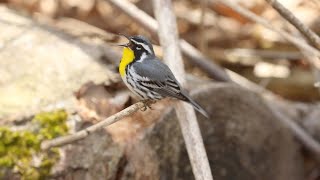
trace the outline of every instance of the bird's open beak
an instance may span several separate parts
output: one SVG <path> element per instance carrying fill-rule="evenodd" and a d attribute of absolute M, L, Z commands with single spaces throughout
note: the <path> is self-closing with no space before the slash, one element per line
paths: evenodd
<path fill-rule="evenodd" d="M 124 37 L 130 41 L 130 37 L 126 35 L 122 34 L 119 33 L 119 35 Z M 127 44 L 120 44 L 116 46 L 127 47 L 128 47 L 129 43 L 125 43 Z"/>
<path fill-rule="evenodd" d="M 118 45 L 116 46 L 127 47 L 128 47 L 128 44 L 120 44 Z"/>

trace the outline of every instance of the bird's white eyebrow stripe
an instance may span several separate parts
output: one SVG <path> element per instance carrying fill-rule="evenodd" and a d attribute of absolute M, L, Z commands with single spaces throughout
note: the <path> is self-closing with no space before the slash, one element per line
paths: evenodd
<path fill-rule="evenodd" d="M 152 52 L 148 45 L 145 44 L 137 41 L 133 39 L 130 40 L 132 41 L 136 44 L 140 45 L 151 54 Z"/>

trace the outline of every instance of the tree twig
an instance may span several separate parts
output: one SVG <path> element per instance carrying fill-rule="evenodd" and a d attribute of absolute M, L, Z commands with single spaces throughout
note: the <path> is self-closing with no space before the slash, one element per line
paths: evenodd
<path fill-rule="evenodd" d="M 211 3 L 214 3 L 219 2 L 231 8 L 240 14 L 252 21 L 256 22 L 273 31 L 279 34 L 288 41 L 290 42 L 297 47 L 313 55 L 320 57 L 320 51 L 319 51 L 312 46 L 311 46 L 304 41 L 296 37 L 295 37 L 281 29 L 274 26 L 268 21 L 265 19 L 240 6 L 240 5 L 232 1 L 228 0 L 210 0 Z"/>
<path fill-rule="evenodd" d="M 51 140 L 48 140 L 41 143 L 41 148 L 44 150 L 54 147 L 62 146 L 83 139 L 89 135 L 90 134 L 105 127 L 114 123 L 132 114 L 142 108 L 146 105 L 142 102 L 138 102 L 115 114 L 91 126 L 87 128 L 70 135 L 59 137 L 55 139 Z"/>
<path fill-rule="evenodd" d="M 225 5 L 230 7 L 237 12 L 247 18 L 262 25 L 267 28 L 279 34 L 294 45 L 299 49 L 300 49 L 302 53 L 312 65 L 318 69 L 320 69 L 319 56 L 320 58 L 320 51 L 312 46 L 311 46 L 304 41 L 296 37 L 295 37 L 288 33 L 272 25 L 271 23 L 264 19 L 249 11 L 237 4 L 232 1 L 228 0 L 211 0 L 212 3 L 219 2 L 225 4 Z M 316 77 L 318 82 L 320 77 Z"/>
<path fill-rule="evenodd" d="M 304 35 L 304 36 L 310 43 L 311 44 L 318 49 L 320 49 L 320 39 L 318 35 L 316 34 L 306 26 L 290 11 L 280 3 L 276 0 L 266 0 L 279 14 L 297 29 L 298 29 L 300 33 Z"/>
<path fill-rule="evenodd" d="M 209 163 L 203 142 L 200 130 L 194 110 L 191 105 L 184 102 L 178 102 L 176 105 L 176 111 L 186 146 L 187 151 L 189 156 L 193 172 L 196 180 L 211 180 L 213 179 Z M 162 45 L 164 54 L 164 60 L 173 71 L 178 81 L 183 85 L 185 84 L 185 76 L 184 67 L 180 51 L 176 23 L 176 21 L 171 2 L 171 0 L 153 0 L 154 9 L 155 15 L 158 21 L 159 25 L 158 33 L 161 45 Z"/>
<path fill-rule="evenodd" d="M 318 49 L 320 49 L 320 39 L 318 35 L 316 34 L 306 26 L 296 17 L 295 17 L 293 13 L 276 0 L 266 0 L 280 15 L 297 29 L 309 42 L 311 44 Z M 320 65 L 319 61 L 320 61 L 319 56 L 311 53 L 307 51 L 308 52 L 303 52 L 304 49 L 301 47 L 299 47 L 304 55 L 309 61 L 313 66 L 314 75 L 316 80 L 319 81 L 320 79 L 319 75 Z"/>
<path fill-rule="evenodd" d="M 289 126 L 289 130 L 290 128 L 294 133 L 296 138 L 306 147 L 313 153 L 318 161 L 320 160 L 320 144 L 315 140 L 308 134 L 298 125 L 296 123 L 292 123 L 292 120 L 291 120 L 282 113 L 277 110 L 277 106 L 274 106 L 274 103 L 268 102 L 267 101 L 267 105 L 274 115 L 276 115 L 285 125 Z"/>
<path fill-rule="evenodd" d="M 205 20 L 207 9 L 208 0 L 199 0 L 201 1 L 200 4 L 201 12 L 199 28 L 199 48 L 202 53 L 205 53 L 207 50 L 207 42 L 206 33 L 205 24 Z"/>
<path fill-rule="evenodd" d="M 189 60 L 193 62 L 197 66 L 207 73 L 209 77 L 214 79 L 218 81 L 227 82 L 232 82 L 232 81 L 225 71 L 224 69 L 223 69 L 219 66 L 213 63 L 213 60 L 210 59 L 203 55 L 200 51 L 195 48 L 189 43 L 183 39 L 180 39 L 180 47 L 182 52 L 183 50 L 185 57 Z M 198 60 L 202 59 L 201 60 L 201 61 Z"/>
<path fill-rule="evenodd" d="M 303 58 L 303 54 L 301 52 L 297 51 L 281 51 L 275 50 L 255 49 L 239 48 L 229 49 L 215 48 L 217 49 L 212 49 L 211 52 L 216 58 L 223 59 L 227 59 L 228 61 L 229 57 L 231 57 L 237 59 L 241 59 L 245 58 L 261 60 L 262 59 L 274 60 L 285 59 L 290 61 L 299 60 Z"/>

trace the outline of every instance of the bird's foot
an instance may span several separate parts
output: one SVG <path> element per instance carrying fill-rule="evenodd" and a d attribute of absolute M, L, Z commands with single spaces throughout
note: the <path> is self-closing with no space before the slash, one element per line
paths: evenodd
<path fill-rule="evenodd" d="M 151 105 L 155 103 L 157 101 L 153 100 L 147 99 L 149 100 L 144 100 L 140 101 L 145 105 L 139 110 L 144 111 L 146 111 L 148 108 L 152 110 L 152 109 Z"/>

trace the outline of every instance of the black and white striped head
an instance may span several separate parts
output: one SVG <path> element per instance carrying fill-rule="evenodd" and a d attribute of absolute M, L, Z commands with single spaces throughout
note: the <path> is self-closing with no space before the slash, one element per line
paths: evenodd
<path fill-rule="evenodd" d="M 137 35 L 135 36 L 129 36 L 131 37 L 125 36 L 129 41 L 130 42 L 122 46 L 124 46 L 130 48 L 134 53 L 136 59 L 140 59 L 144 56 L 154 56 L 155 53 L 154 52 L 153 47 L 150 41 L 145 37 L 141 35 Z"/>

